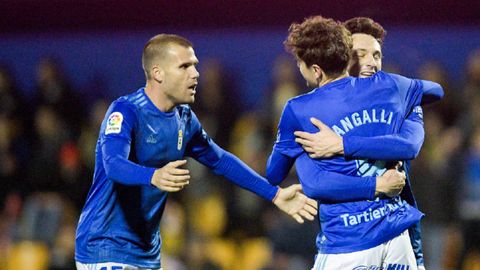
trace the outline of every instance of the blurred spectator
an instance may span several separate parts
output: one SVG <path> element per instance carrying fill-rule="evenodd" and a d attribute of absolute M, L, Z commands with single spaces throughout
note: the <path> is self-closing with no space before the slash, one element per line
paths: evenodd
<path fill-rule="evenodd" d="M 269 128 L 272 133 L 268 134 L 274 139 L 276 135 L 277 124 L 287 100 L 303 92 L 310 91 L 304 82 L 302 85 L 300 82 L 298 69 L 295 64 L 294 60 L 289 56 L 284 54 L 279 54 L 275 60 L 272 69 L 272 73 L 271 84 L 268 91 L 267 103 L 265 107 L 268 108 L 266 119 L 267 119 Z M 273 139 L 271 143 L 273 144 Z"/>
<path fill-rule="evenodd" d="M 231 144 L 230 148 L 231 152 L 237 156 L 257 172 L 264 175 L 265 174 L 266 158 L 269 143 L 266 136 L 265 126 L 261 119 L 258 118 L 258 113 L 248 112 L 240 116 L 238 120 L 234 123 L 231 135 Z M 256 221 L 260 219 L 265 206 L 264 200 L 248 192 L 238 189 L 233 189 L 228 198 L 228 204 L 231 211 L 229 217 L 229 226 L 228 230 L 232 234 L 247 236 L 260 236 L 263 232 L 263 228 Z"/>
<path fill-rule="evenodd" d="M 22 94 L 18 88 L 12 74 L 6 65 L 0 64 L 0 113 L 6 115 L 13 116 L 23 122 L 27 115 L 26 107 L 26 103 Z"/>
<path fill-rule="evenodd" d="M 202 94 L 196 96 L 196 101 L 192 106 L 202 123 L 204 128 L 207 132 L 220 146 L 225 147 L 229 146 L 229 136 L 232 126 L 238 116 L 240 109 L 241 102 L 239 102 L 238 93 L 236 88 L 234 79 L 222 64 L 217 59 L 208 59 L 201 62 L 199 84 L 197 90 Z"/>
<path fill-rule="evenodd" d="M 307 222 L 300 225 L 293 222 L 283 215 L 279 215 L 274 209 L 270 208 L 264 212 L 263 219 L 266 229 L 266 234 L 271 244 L 273 254 L 269 266 L 263 270 L 285 270 L 308 269 L 312 267 L 314 259 L 314 255 L 317 251 L 315 242 L 316 236 L 320 229 L 317 222 Z M 291 174 L 284 184 L 288 185 L 298 181 L 295 174 Z"/>
<path fill-rule="evenodd" d="M 443 120 L 446 126 L 452 126 L 457 122 L 461 107 L 460 106 L 461 95 L 459 90 L 453 87 L 448 76 L 448 72 L 444 68 L 439 62 L 432 60 L 433 61 L 428 61 L 421 65 L 418 70 L 418 74 L 419 78 L 436 82 L 440 84 L 443 88 L 445 93 L 444 98 L 440 101 L 438 105 L 433 106 L 437 112 Z"/>
<path fill-rule="evenodd" d="M 22 201 L 21 196 L 17 193 L 10 193 L 5 196 L 5 201 L 4 205 L 1 209 L 0 216 L 0 269 L 6 269 L 9 257 L 9 253 L 13 246 L 15 233 L 18 224 L 21 211 L 22 207 Z"/>
<path fill-rule="evenodd" d="M 65 129 L 72 138 L 76 138 L 79 133 L 82 121 L 84 118 L 84 105 L 81 98 L 72 90 L 69 82 L 68 82 L 59 62 L 53 58 L 44 58 L 39 63 L 37 70 L 37 87 L 32 100 L 35 110 L 43 106 L 49 106 L 55 110 L 55 112 L 66 125 Z"/>
<path fill-rule="evenodd" d="M 471 264 L 475 261 L 477 265 L 480 265 L 480 182 L 480 128 L 476 127 L 468 144 L 468 148 L 466 152 L 466 158 L 464 164 L 463 188 L 460 197 L 458 195 L 460 207 L 460 216 L 462 221 L 463 239 L 464 246 L 462 253 L 463 269 L 472 269 L 464 267 L 467 264 Z"/>
<path fill-rule="evenodd" d="M 469 101 L 473 98 L 480 96 L 480 48 L 470 53 L 467 59 L 466 68 L 466 79 L 464 85 L 464 95 L 463 104 L 472 105 Z"/>
<path fill-rule="evenodd" d="M 41 105 L 35 113 L 34 118 L 34 125 L 35 131 L 32 148 L 32 155 L 29 164 L 27 178 L 30 186 L 29 187 L 31 191 L 55 191 L 59 192 L 63 191 L 60 179 L 60 166 L 59 162 L 60 156 L 60 151 L 62 147 L 67 141 L 67 131 L 56 110 L 52 106 Z"/>
<path fill-rule="evenodd" d="M 14 79 L 6 66 L 0 64 L 0 180 L 2 184 L 2 188 L 0 192 L 0 208 L 2 207 L 4 199 L 10 191 L 15 190 L 20 191 L 22 186 L 19 181 L 23 180 L 28 157 L 28 145 L 25 127 L 27 115 L 26 108 L 26 103 L 17 87 Z"/>
<path fill-rule="evenodd" d="M 424 115 L 426 138 L 423 148 L 419 156 L 412 164 L 413 191 L 418 194 L 417 198 L 418 206 L 426 215 L 422 222 L 422 230 L 426 269 L 441 269 L 445 262 L 443 260 L 447 258 L 445 252 L 449 228 L 456 225 L 458 218 L 455 199 L 460 185 L 458 181 L 460 163 L 459 156 L 462 133 L 457 127 L 449 127 L 443 122 L 443 118 L 438 113 L 427 109 Z M 438 147 L 441 143 L 442 147 Z"/>

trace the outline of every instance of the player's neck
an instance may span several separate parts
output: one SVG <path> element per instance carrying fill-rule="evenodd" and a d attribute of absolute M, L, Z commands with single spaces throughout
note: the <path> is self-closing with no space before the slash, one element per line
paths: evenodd
<path fill-rule="evenodd" d="M 175 108 L 175 104 L 172 102 L 165 96 L 163 91 L 162 91 L 152 83 L 147 82 L 147 83 L 145 87 L 145 93 L 147 96 L 158 109 L 163 112 L 168 112 Z"/>
<path fill-rule="evenodd" d="M 336 75 L 331 77 L 327 76 L 324 73 L 322 77 L 322 78 L 319 82 L 319 87 L 321 87 L 338 80 L 345 78 L 349 76 L 349 73 L 347 72 L 345 72 L 340 75 Z"/>

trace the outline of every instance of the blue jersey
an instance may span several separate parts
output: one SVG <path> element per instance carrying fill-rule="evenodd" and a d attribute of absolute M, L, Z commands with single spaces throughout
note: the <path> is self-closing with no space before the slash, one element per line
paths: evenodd
<path fill-rule="evenodd" d="M 169 162 L 182 159 L 186 156 L 190 156 L 240 186 L 252 191 L 268 200 L 272 200 L 279 189 L 273 186 L 234 156 L 217 146 L 207 135 L 202 128 L 197 118 L 187 105 L 180 105 L 170 112 L 163 112 L 158 110 L 142 89 L 114 101 L 108 110 L 101 127 L 96 149 L 96 162 L 93 182 L 79 220 L 76 238 L 76 260 L 83 263 L 117 262 L 147 268 L 160 268 L 160 257 L 161 239 L 159 233 L 159 225 L 167 199 L 167 193 L 150 184 L 155 169 L 162 167 Z"/>
<path fill-rule="evenodd" d="M 393 238 L 420 220 L 423 214 L 398 197 L 390 199 L 374 198 L 376 176 L 385 171 L 385 161 L 337 157 L 329 159 L 312 160 L 295 141 L 294 131 L 299 130 L 315 133 L 315 128 L 308 119 L 314 117 L 320 119 L 341 136 L 373 137 L 397 133 L 407 116 L 421 102 L 423 82 L 383 72 L 379 72 L 370 78 L 346 78 L 330 83 L 307 94 L 291 99 L 285 107 L 279 126 L 279 132 L 272 156 L 280 156 L 284 157 L 268 164 L 276 168 L 282 165 L 290 165 L 296 160 L 297 173 L 307 196 L 318 199 L 321 203 L 319 217 L 323 233 L 317 239 L 317 245 L 321 253 L 344 253 L 367 249 Z M 333 173 L 343 176 L 337 181 L 329 181 L 330 186 L 321 185 L 323 173 Z"/>

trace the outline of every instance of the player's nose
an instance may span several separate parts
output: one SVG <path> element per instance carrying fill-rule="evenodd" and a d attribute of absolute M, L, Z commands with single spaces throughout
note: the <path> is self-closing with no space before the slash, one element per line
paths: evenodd
<path fill-rule="evenodd" d="M 198 71 L 194 66 L 193 69 L 191 73 L 191 77 L 194 79 L 198 79 L 200 74 L 199 73 Z"/>
<path fill-rule="evenodd" d="M 365 64 L 369 66 L 376 66 L 376 62 L 374 57 L 373 54 L 367 54 L 365 58 Z"/>

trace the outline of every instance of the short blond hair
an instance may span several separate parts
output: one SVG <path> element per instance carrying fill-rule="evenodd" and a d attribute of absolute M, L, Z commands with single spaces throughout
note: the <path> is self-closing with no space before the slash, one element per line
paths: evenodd
<path fill-rule="evenodd" d="M 149 71 L 152 67 L 155 62 L 164 57 L 167 49 L 171 44 L 176 44 L 188 48 L 193 48 L 193 44 L 187 39 L 177 35 L 171 34 L 160 34 L 153 37 L 145 44 L 142 55 L 142 66 L 144 70 L 145 74 L 147 80 L 151 79 L 150 73 Z"/>

